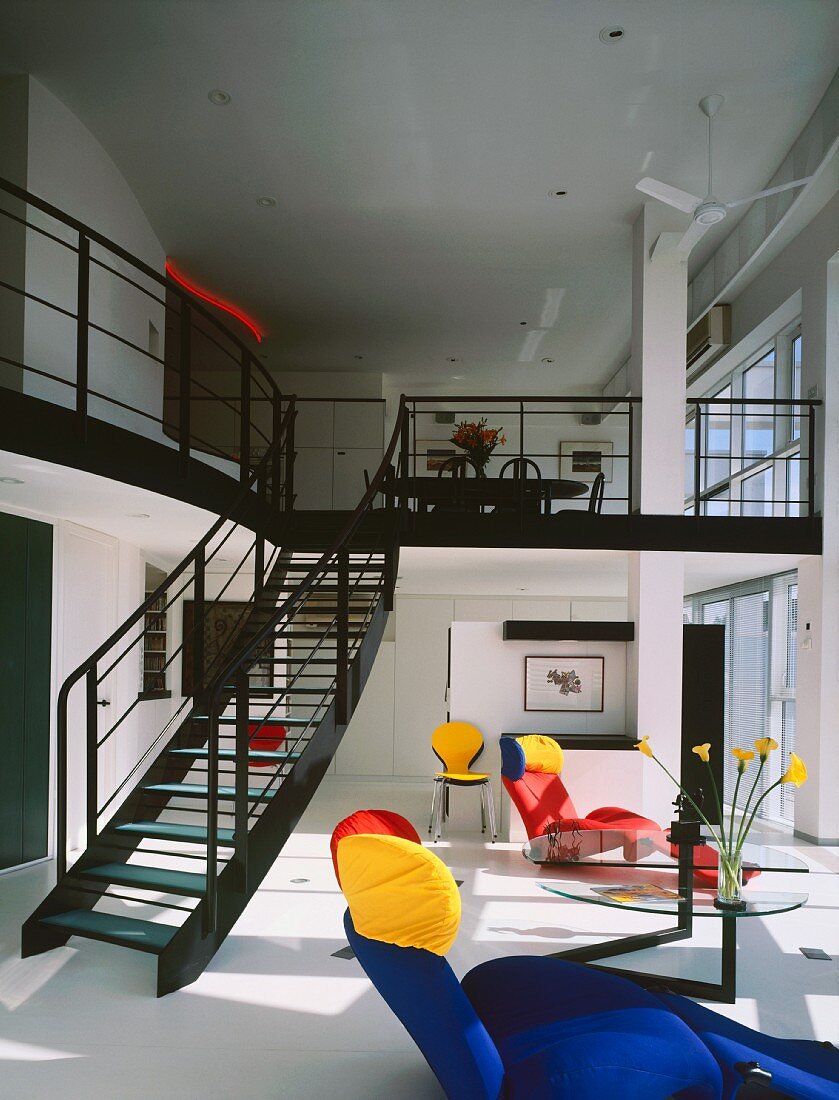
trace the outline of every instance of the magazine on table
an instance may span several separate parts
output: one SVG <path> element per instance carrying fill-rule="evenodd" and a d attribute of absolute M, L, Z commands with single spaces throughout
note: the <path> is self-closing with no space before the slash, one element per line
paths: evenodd
<path fill-rule="evenodd" d="M 678 892 L 653 884 L 638 884 L 636 885 L 614 885 L 598 887 L 592 887 L 593 892 L 600 894 L 611 900 L 626 904 L 641 902 L 681 902 L 685 900 Z"/>

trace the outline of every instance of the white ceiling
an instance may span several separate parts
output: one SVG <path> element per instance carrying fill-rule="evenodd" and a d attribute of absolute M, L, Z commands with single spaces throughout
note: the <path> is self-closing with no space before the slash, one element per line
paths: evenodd
<path fill-rule="evenodd" d="M 745 194 L 765 184 L 818 102 L 836 66 L 839 6 L 829 0 L 309 0 L 73 0 L 5 0 L 0 8 L 0 72 L 30 71 L 75 111 L 112 155 L 140 199 L 166 250 L 206 285 L 250 311 L 270 334 L 264 350 L 275 369 L 362 370 L 397 373 L 404 379 L 481 382 L 531 393 L 605 381 L 628 349 L 630 314 L 630 225 L 641 203 L 633 184 L 647 173 L 702 195 L 705 187 L 705 124 L 695 105 L 706 92 L 721 92 L 728 98 L 716 126 L 716 189 L 724 198 Z M 597 33 L 612 23 L 626 28 L 624 40 L 604 46 Z M 212 87 L 230 92 L 231 104 L 216 108 L 206 97 Z M 702 241 L 704 255 L 720 240 L 721 228 Z M 277 197 L 274 209 L 257 207 L 260 194 Z"/>
<path fill-rule="evenodd" d="M 86 472 L 0 450 L 0 479 L 15 478 L 20 484 L 0 480 L 0 511 L 10 511 L 46 519 L 58 517 L 112 536 L 142 548 L 151 559 L 171 569 L 202 538 L 218 519 L 217 515 L 175 499 Z M 207 571 L 225 573 L 232 570 L 250 545 L 249 532 L 236 530 Z"/>

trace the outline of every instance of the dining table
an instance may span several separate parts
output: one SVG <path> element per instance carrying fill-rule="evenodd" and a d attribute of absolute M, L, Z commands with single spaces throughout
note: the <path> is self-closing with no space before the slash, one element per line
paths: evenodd
<path fill-rule="evenodd" d="M 590 491 L 591 486 L 583 482 L 560 478 L 526 479 L 523 483 L 516 479 L 485 477 L 442 477 L 419 476 L 407 478 L 407 495 L 416 501 L 418 511 L 427 511 L 429 507 L 455 507 L 464 511 L 477 510 L 486 507 L 514 511 L 523 498 L 526 507 L 532 510 L 540 510 L 551 501 L 578 497 Z M 399 482 L 395 489 L 399 493 Z"/>

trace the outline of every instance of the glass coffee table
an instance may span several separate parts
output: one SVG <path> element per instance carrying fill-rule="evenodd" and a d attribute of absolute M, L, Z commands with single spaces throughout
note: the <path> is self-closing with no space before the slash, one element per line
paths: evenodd
<path fill-rule="evenodd" d="M 526 858 L 551 874 L 550 881 L 537 883 L 544 891 L 567 899 L 605 907 L 676 917 L 675 925 L 657 932 L 631 935 L 609 942 L 584 946 L 557 953 L 556 957 L 583 962 L 591 962 L 692 937 L 694 918 L 717 918 L 721 923 L 722 941 L 720 982 L 708 982 L 682 977 L 667 977 L 614 968 L 615 972 L 647 984 L 655 984 L 691 996 L 732 1003 L 736 996 L 736 940 L 739 921 L 797 910 L 807 902 L 808 894 L 766 891 L 755 885 L 759 876 L 743 888 L 744 909 L 716 909 L 713 879 L 714 843 L 708 838 L 681 840 L 674 846 L 669 832 L 654 830 L 576 830 L 530 840 L 523 849 Z M 743 865 L 746 872 L 806 873 L 809 867 L 798 857 L 776 849 L 747 843 L 743 847 Z M 635 896 L 640 886 L 658 887 L 671 897 L 656 898 Z"/>

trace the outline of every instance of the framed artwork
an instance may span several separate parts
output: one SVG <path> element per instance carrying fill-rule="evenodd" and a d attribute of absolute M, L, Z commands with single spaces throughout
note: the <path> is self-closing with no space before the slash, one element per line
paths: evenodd
<path fill-rule="evenodd" d="M 602 712 L 604 708 L 604 669 L 605 661 L 604 657 L 556 656 L 541 657 L 529 656 L 525 658 L 525 711 L 580 712 Z"/>
<path fill-rule="evenodd" d="M 605 441 L 593 442 L 580 441 L 560 442 L 560 477 L 573 480 L 593 482 L 598 473 L 603 473 L 606 482 L 611 482 L 613 475 L 613 443 Z"/>
<path fill-rule="evenodd" d="M 227 601 L 218 601 L 208 605 L 204 625 L 204 668 L 212 673 L 220 670 L 223 658 L 219 655 L 225 650 L 232 652 L 228 647 L 244 626 L 248 612 L 252 605 L 243 602 Z M 193 694 L 193 646 L 194 602 L 185 600 L 183 606 L 182 694 L 187 696 Z M 269 661 L 255 665 L 249 678 L 251 687 L 257 689 L 262 688 L 269 692 L 274 685 L 274 664 Z M 265 644 L 263 656 L 267 658 L 273 656 L 273 641 L 269 639 Z"/>
<path fill-rule="evenodd" d="M 431 440 L 418 439 L 415 444 L 416 456 L 416 469 L 418 475 L 432 472 L 436 474 L 447 460 L 464 452 L 447 439 Z"/>

